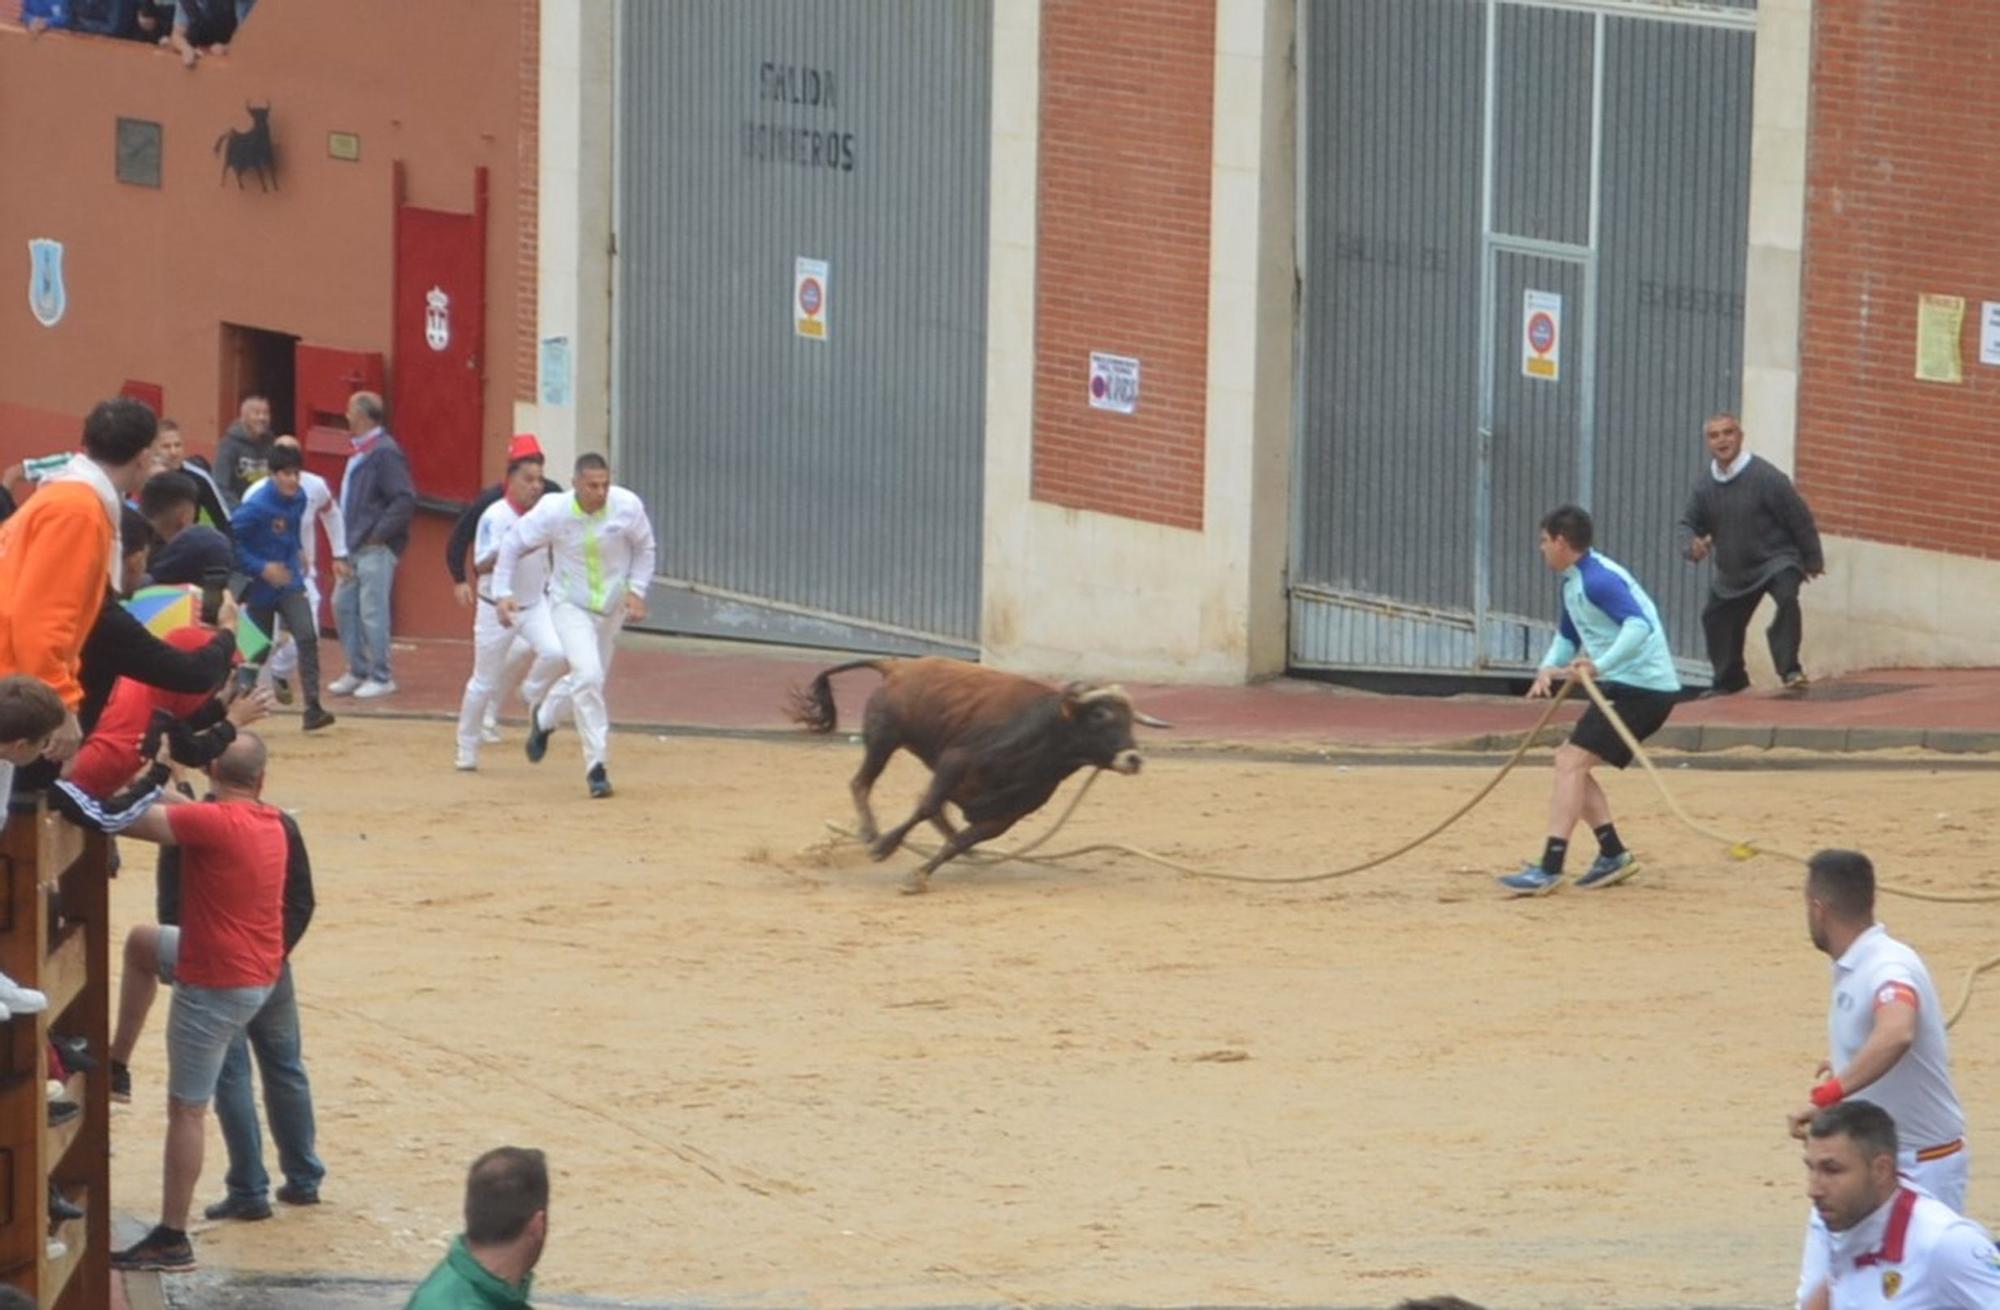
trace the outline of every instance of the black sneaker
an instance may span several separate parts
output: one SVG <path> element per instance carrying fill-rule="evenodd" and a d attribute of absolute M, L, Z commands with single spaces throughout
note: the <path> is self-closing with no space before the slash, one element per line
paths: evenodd
<path fill-rule="evenodd" d="M 336 716 L 320 706 L 309 706 L 304 713 L 302 721 L 303 731 L 312 732 L 329 726 L 336 722 Z"/>
<path fill-rule="evenodd" d="M 53 1100 L 48 1102 L 47 1123 L 49 1127 L 54 1127 L 67 1123 L 82 1113 L 81 1105 L 77 1102 L 65 1100 Z"/>
<path fill-rule="evenodd" d="M 294 694 L 288 680 L 274 676 L 272 680 L 273 695 L 277 704 L 289 706 L 294 700 Z"/>
<path fill-rule="evenodd" d="M 320 1198 L 316 1188 L 308 1189 L 299 1187 L 286 1183 L 278 1188 L 275 1194 L 278 1201 L 291 1206 L 311 1206 L 320 1204 Z"/>
<path fill-rule="evenodd" d="M 247 1198 L 232 1195 L 205 1208 L 204 1215 L 207 1220 L 214 1221 L 236 1220 L 250 1222 L 266 1220 L 272 1217 L 273 1213 L 269 1200 L 262 1198 Z"/>
<path fill-rule="evenodd" d="M 65 1067 L 74 1072 L 89 1072 L 98 1068 L 98 1062 L 89 1052 L 87 1039 L 81 1035 L 50 1034 L 50 1041 L 56 1048 Z"/>
<path fill-rule="evenodd" d="M 158 1225 L 144 1239 L 125 1249 L 113 1252 L 110 1257 L 111 1268 L 123 1270 L 182 1272 L 196 1269 L 196 1261 L 188 1234 Z"/>
<path fill-rule="evenodd" d="M 58 1188 L 52 1180 L 48 1189 L 48 1203 L 51 1220 L 64 1221 L 82 1218 L 85 1213 L 84 1209 L 70 1201 Z"/>
<path fill-rule="evenodd" d="M 603 799 L 613 795 L 613 788 L 609 781 L 604 764 L 599 764 L 593 767 L 586 776 L 591 799 Z"/>
<path fill-rule="evenodd" d="M 545 757 L 549 739 L 554 729 L 545 729 L 540 726 L 542 703 L 538 703 L 531 708 L 530 723 L 524 745 L 526 759 L 532 763 L 540 763 Z"/>
<path fill-rule="evenodd" d="M 116 1060 L 110 1061 L 109 1094 L 111 1100 L 120 1103 L 131 1103 L 131 1078 L 128 1066 Z"/>

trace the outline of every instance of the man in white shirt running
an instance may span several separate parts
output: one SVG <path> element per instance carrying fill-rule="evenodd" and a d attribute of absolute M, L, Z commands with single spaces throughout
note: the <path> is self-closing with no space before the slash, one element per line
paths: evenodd
<path fill-rule="evenodd" d="M 541 700 L 563 665 L 563 654 L 552 625 L 533 618 L 543 606 L 550 561 L 547 547 L 521 556 L 511 582 L 521 605 L 511 626 L 500 619 L 489 584 L 503 540 L 543 496 L 544 455 L 534 435 L 520 434 L 510 441 L 504 495 L 484 511 L 477 522 L 473 553 L 477 595 L 474 637 L 474 668 L 464 690 L 458 727 L 456 766 L 460 771 L 476 771 L 479 743 L 497 740 L 498 734 L 491 726 L 496 709 L 531 658 L 535 661 L 521 690 L 531 709 Z"/>
<path fill-rule="evenodd" d="M 1810 938 L 1816 947 L 1833 959 L 1833 988 L 1828 1024 L 1830 1056 L 1806 1105 L 1790 1114 L 1792 1136 L 1807 1141 L 1809 1127 L 1821 1111 L 1862 1093 L 1892 1117 L 1903 1146 L 1899 1163 L 1902 1173 L 1955 1212 L 1963 1208 L 1969 1164 L 1964 1115 L 1951 1080 L 1943 1006 L 1926 967 L 1913 949 L 1890 937 L 1874 917 L 1876 882 L 1872 862 L 1858 851 L 1824 850 L 1810 858 L 1805 890 Z M 1829 1252 L 1828 1229 L 1817 1209 L 1809 1220 L 1797 1297 L 1800 1307 L 1823 1307 Z"/>
<path fill-rule="evenodd" d="M 613 793 L 606 769 L 609 722 L 603 691 L 619 627 L 645 617 L 645 595 L 655 568 L 656 544 L 644 504 L 634 492 L 612 485 L 610 466 L 601 455 L 587 453 L 578 458 L 570 492 L 545 496 L 502 540 L 491 589 L 501 620 L 511 625 L 526 607 L 514 577 L 522 557 L 544 547 L 553 547 L 553 569 L 543 618 L 528 612 L 529 623 L 549 622 L 569 668 L 564 680 L 531 714 L 525 754 L 532 763 L 544 758 L 549 734 L 572 712 L 582 738 L 590 796 L 603 799 Z"/>
<path fill-rule="evenodd" d="M 1987 1310 L 2000 1305 L 2000 1253 L 1984 1229 L 1898 1174 L 1903 1155 L 1896 1123 L 1884 1109 L 1866 1100 L 1842 1101 L 1815 1114 L 1806 1131 L 1808 1190 L 1816 1219 L 1830 1235 L 1829 1272 L 1823 1291 L 1832 1310 Z"/>
<path fill-rule="evenodd" d="M 299 487 L 306 496 L 308 505 L 307 522 L 301 530 L 304 587 L 309 609 L 316 622 L 321 611 L 321 594 L 316 584 L 317 546 L 311 525 L 316 523 L 327 537 L 334 561 L 345 561 L 348 554 L 345 525 L 338 502 L 326 480 L 321 476 L 302 467 Z M 297 640 L 288 636 L 272 654 L 267 666 L 271 676 L 274 696 L 280 704 L 290 704 L 294 698 L 289 684 L 296 671 L 299 655 Z M 296 437 L 287 433 L 278 437 L 272 446 L 303 450 Z"/>

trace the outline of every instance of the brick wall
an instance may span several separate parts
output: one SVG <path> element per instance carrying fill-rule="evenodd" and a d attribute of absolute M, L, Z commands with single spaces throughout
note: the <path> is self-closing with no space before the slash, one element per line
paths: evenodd
<path fill-rule="evenodd" d="M 2000 368 L 1977 363 L 1980 302 L 2000 298 L 2000 119 L 1993 111 L 2000 40 L 1991 5 L 1960 0 L 1819 0 L 1815 6 L 1812 107 L 1808 153 L 1797 473 L 1823 529 L 1853 537 L 1990 558 L 2000 557 Z M 1918 297 L 1925 292 L 1963 297 L 1968 305 L 1959 349 L 1964 382 L 1956 386 L 1914 379 Z"/>
<path fill-rule="evenodd" d="M 517 291 L 514 330 L 514 394 L 516 400 L 532 402 L 537 397 L 538 341 L 539 55 L 540 0 L 523 0 L 521 7 L 520 55 L 517 75 L 519 88 L 518 148 L 518 184 L 515 200 L 517 239 L 514 268 Z"/>
<path fill-rule="evenodd" d="M 1215 0 L 1045 0 L 1042 6 L 1033 496 L 1040 500 L 1198 530 L 1203 518 L 1206 349 Z M 1142 371 L 1138 412 L 1128 416 L 1090 408 L 1086 394 L 1092 350 L 1137 357 Z"/>

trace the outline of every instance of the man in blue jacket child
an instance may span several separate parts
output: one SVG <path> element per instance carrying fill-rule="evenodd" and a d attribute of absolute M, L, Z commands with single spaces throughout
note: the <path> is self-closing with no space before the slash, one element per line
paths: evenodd
<path fill-rule="evenodd" d="M 274 617 L 281 617 L 297 645 L 299 674 L 304 700 L 303 730 L 311 732 L 332 724 L 336 718 L 321 705 L 317 621 L 310 608 L 303 584 L 302 543 L 310 503 L 301 488 L 302 454 L 296 447 L 274 446 L 268 458 L 268 475 L 248 491 L 230 518 L 239 568 L 251 579 L 242 598 L 246 613 L 267 634 L 273 632 Z"/>
<path fill-rule="evenodd" d="M 1560 626 L 1527 695 L 1532 698 L 1549 697 L 1556 679 L 1590 674 L 1636 740 L 1643 741 L 1661 728 L 1680 697 L 1681 684 L 1656 605 L 1626 568 L 1593 550 L 1594 529 L 1591 516 L 1579 506 L 1563 505 L 1542 520 L 1540 550 L 1546 566 L 1562 577 Z M 1639 863 L 1617 835 L 1606 795 L 1590 771 L 1603 762 L 1622 770 L 1634 759 L 1632 751 L 1593 701 L 1576 724 L 1568 741 L 1556 751 L 1550 827 L 1542 859 L 1498 881 L 1519 895 L 1541 896 L 1561 885 L 1570 836 L 1579 818 L 1589 824 L 1598 842 L 1598 855 L 1576 885 L 1602 889 L 1625 881 L 1638 871 Z"/>

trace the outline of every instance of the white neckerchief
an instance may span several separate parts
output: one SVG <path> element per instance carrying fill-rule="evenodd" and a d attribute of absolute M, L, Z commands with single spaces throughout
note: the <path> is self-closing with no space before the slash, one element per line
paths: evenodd
<path fill-rule="evenodd" d="M 115 592 L 122 590 L 122 521 L 120 500 L 107 475 L 97 464 L 85 455 L 80 453 L 71 458 L 65 468 L 51 478 L 50 482 L 83 482 L 95 491 L 105 511 L 111 527 L 111 550 L 108 565 L 109 584 Z"/>
<path fill-rule="evenodd" d="M 1739 475 L 1750 463 L 1752 456 L 1747 450 L 1741 450 L 1735 460 L 1725 469 L 1715 460 L 1711 458 L 1711 474 L 1716 482 L 1726 484 Z"/>

